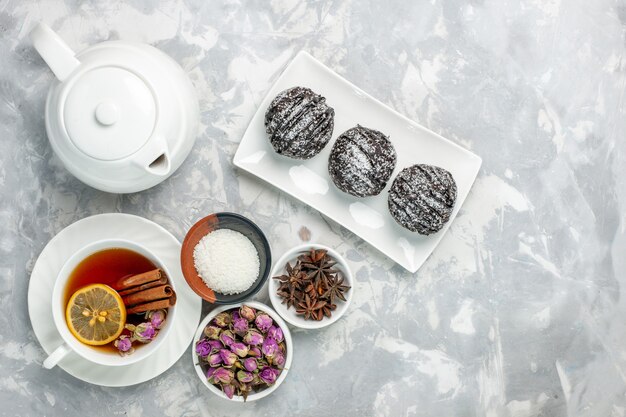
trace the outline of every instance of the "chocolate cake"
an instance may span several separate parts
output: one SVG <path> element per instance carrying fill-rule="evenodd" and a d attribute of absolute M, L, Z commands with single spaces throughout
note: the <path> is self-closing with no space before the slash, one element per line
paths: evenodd
<path fill-rule="evenodd" d="M 310 159 L 319 153 L 330 140 L 334 125 L 334 109 L 327 105 L 325 98 L 308 88 L 298 86 L 283 91 L 275 97 L 269 106 L 265 114 L 265 127 L 273 148 L 279 154 L 298 159 Z"/>
<path fill-rule="evenodd" d="M 389 211 L 398 224 L 412 231 L 424 235 L 428 235 L 438 232 L 450 218 L 455 203 L 457 191 L 456 184 L 451 174 L 445 169 L 429 165 L 418 164 L 404 169 L 396 176 L 389 191 L 388 202 Z"/>
<path fill-rule="evenodd" d="M 330 176 L 337 187 L 344 192 L 359 197 L 373 196 L 379 194 L 385 187 L 392 174 L 396 164 L 396 152 L 388 138 L 381 132 L 358 125 L 343 133 L 338 137 L 333 146 L 330 154 L 328 168 Z"/>

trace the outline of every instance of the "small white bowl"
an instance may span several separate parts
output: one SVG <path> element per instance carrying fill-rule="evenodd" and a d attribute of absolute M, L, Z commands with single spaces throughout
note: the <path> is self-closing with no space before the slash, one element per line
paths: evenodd
<path fill-rule="evenodd" d="M 294 326 L 305 329 L 319 329 L 330 325 L 337 321 L 347 311 L 352 299 L 354 288 L 354 281 L 352 273 L 345 259 L 333 249 L 324 245 L 318 244 L 305 244 L 293 248 L 288 251 L 276 261 L 269 279 L 269 294 L 271 303 L 274 308 L 283 319 Z M 296 310 L 293 306 L 288 309 L 286 305 L 282 303 L 282 299 L 277 293 L 279 285 L 277 280 L 272 277 L 282 275 L 285 271 L 285 266 L 287 262 L 293 264 L 298 256 L 312 249 L 323 249 L 337 262 L 335 266 L 342 274 L 345 284 L 352 288 L 345 293 L 346 301 L 338 300 L 336 309 L 329 318 L 325 316 L 321 321 L 310 320 L 306 320 L 300 315 L 296 314 Z"/>
<path fill-rule="evenodd" d="M 267 313 L 280 327 L 282 331 L 286 347 L 286 354 L 284 367 L 276 381 L 272 386 L 261 391 L 252 393 L 248 396 L 245 402 L 251 402 L 263 398 L 267 396 L 277 389 L 286 377 L 291 366 L 293 355 L 293 345 L 291 335 L 287 325 L 276 312 L 266 305 L 255 301 L 249 301 L 240 303 L 221 306 L 211 311 L 201 322 L 195 334 L 191 348 L 193 364 L 199 378 L 208 389 L 217 396 L 230 401 L 237 402 L 244 402 L 243 397 L 235 395 L 232 399 L 228 398 L 225 393 L 212 384 L 208 382 L 204 371 L 200 365 L 199 360 L 195 348 L 197 342 L 203 335 L 204 329 L 213 318 L 219 313 L 246 305 L 260 311 Z"/>

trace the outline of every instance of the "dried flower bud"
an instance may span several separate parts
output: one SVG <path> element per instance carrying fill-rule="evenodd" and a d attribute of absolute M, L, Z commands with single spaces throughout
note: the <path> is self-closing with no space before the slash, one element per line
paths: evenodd
<path fill-rule="evenodd" d="M 157 333 L 156 329 L 155 329 L 150 322 L 141 323 L 136 326 L 131 337 L 132 341 L 138 341 L 142 343 L 147 343 L 153 340 Z"/>
<path fill-rule="evenodd" d="M 273 364 L 282 369 L 284 367 L 285 361 L 285 356 L 283 352 L 279 350 L 280 351 L 276 352 L 272 359 Z"/>
<path fill-rule="evenodd" d="M 218 339 L 220 336 L 221 330 L 222 329 L 216 326 L 208 325 L 210 326 L 205 327 L 204 331 L 204 335 L 209 338 L 212 339 Z"/>
<path fill-rule="evenodd" d="M 253 378 L 253 374 L 250 372 L 242 370 L 241 370 L 237 372 L 236 376 L 239 381 L 243 383 L 247 383 L 252 382 Z"/>
<path fill-rule="evenodd" d="M 249 351 L 249 347 L 243 343 L 239 342 L 235 342 L 230 345 L 230 347 L 231 351 L 238 355 L 239 357 L 243 358 L 247 355 Z"/>
<path fill-rule="evenodd" d="M 259 374 L 259 378 L 264 382 L 269 385 L 271 385 L 275 383 L 278 376 L 280 372 L 279 370 L 269 367 L 265 367 Z"/>
<path fill-rule="evenodd" d="M 252 384 L 250 383 L 240 383 L 239 391 L 245 402 L 252 389 Z"/>
<path fill-rule="evenodd" d="M 250 345 L 259 345 L 263 343 L 264 339 L 262 334 L 258 331 L 253 329 L 249 329 L 244 336 L 243 339 L 244 342 Z"/>
<path fill-rule="evenodd" d="M 256 357 L 260 357 L 262 353 L 259 347 L 250 347 L 248 354 L 249 356 Z"/>
<path fill-rule="evenodd" d="M 272 327 L 273 323 L 273 321 L 269 315 L 262 313 L 256 317 L 255 322 L 256 326 L 261 332 L 265 333 Z"/>
<path fill-rule="evenodd" d="M 256 371 L 254 374 L 253 372 L 253 380 L 251 385 L 255 386 L 256 385 L 261 385 L 265 383 L 266 382 L 262 381 L 259 377 L 259 375 Z"/>
<path fill-rule="evenodd" d="M 253 321 L 255 318 L 256 314 L 256 310 L 248 306 L 244 305 L 239 309 L 239 315 L 249 321 Z"/>
<path fill-rule="evenodd" d="M 217 353 L 213 353 L 211 354 L 207 357 L 207 361 L 210 367 L 216 367 L 222 364 L 222 358 L 218 351 Z"/>
<path fill-rule="evenodd" d="M 215 384 L 219 383 L 226 384 L 230 384 L 234 377 L 233 370 L 221 367 L 216 369 L 212 374 L 209 382 Z"/>
<path fill-rule="evenodd" d="M 248 329 L 248 321 L 244 318 L 240 317 L 236 319 L 233 319 L 233 331 L 239 335 L 243 335 Z"/>
<path fill-rule="evenodd" d="M 222 361 L 225 366 L 232 366 L 237 360 L 237 355 L 229 350 L 225 349 L 221 349 L 219 352 L 220 358 L 221 356 Z"/>
<path fill-rule="evenodd" d="M 212 378 L 212 376 L 217 369 L 218 368 L 211 367 L 209 368 L 208 369 L 206 375 L 207 380 L 209 380 L 209 382 Z"/>
<path fill-rule="evenodd" d="M 221 342 L 222 342 L 224 346 L 230 346 L 234 341 L 234 334 L 229 330 L 225 330 L 220 334 L 219 338 Z"/>
<path fill-rule="evenodd" d="M 235 391 L 235 387 L 236 386 L 228 384 L 230 385 L 222 385 L 222 389 L 226 396 L 230 399 L 232 399 L 234 395 Z"/>
<path fill-rule="evenodd" d="M 272 338 L 278 342 L 278 343 L 282 342 L 284 337 L 283 332 L 281 328 L 277 326 L 271 326 L 268 331 L 266 336 Z"/>
<path fill-rule="evenodd" d="M 253 358 L 250 357 L 243 360 L 243 365 L 246 370 L 251 372 L 256 370 L 257 368 L 257 360 L 254 358 Z"/>
<path fill-rule="evenodd" d="M 231 315 L 227 312 L 222 312 L 218 314 L 217 314 L 213 320 L 216 325 L 223 328 L 223 327 L 227 327 L 231 322 Z"/>
<path fill-rule="evenodd" d="M 196 352 L 199 357 L 204 358 L 210 354 L 212 350 L 212 348 L 209 342 L 209 340 L 205 339 L 201 339 L 196 343 L 196 347 L 195 348 Z"/>
<path fill-rule="evenodd" d="M 166 310 L 162 309 L 158 309 L 160 310 L 156 310 L 146 311 L 145 318 L 149 320 L 155 329 L 160 329 L 164 325 L 167 314 Z"/>
<path fill-rule="evenodd" d="M 216 351 L 223 348 L 224 347 L 220 340 L 208 340 L 207 341 L 211 348 L 211 353 L 215 353 L 215 351 Z"/>
<path fill-rule="evenodd" d="M 280 349 L 278 345 L 274 339 L 272 338 L 266 338 L 261 348 L 262 352 L 266 357 L 271 358 L 278 352 L 280 351 Z"/>
<path fill-rule="evenodd" d="M 134 350 L 132 347 L 132 342 L 130 338 L 126 335 L 122 335 L 114 342 L 114 346 L 117 348 L 120 355 L 125 356 L 130 354 L 134 352 Z"/>

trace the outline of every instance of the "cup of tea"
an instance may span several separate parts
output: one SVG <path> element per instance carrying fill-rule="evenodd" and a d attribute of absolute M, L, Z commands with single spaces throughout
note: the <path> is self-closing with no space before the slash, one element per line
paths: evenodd
<path fill-rule="evenodd" d="M 48 369 L 52 368 L 67 355 L 73 352 L 93 363 L 109 366 L 122 366 L 137 362 L 153 354 L 170 332 L 175 314 L 175 287 L 167 268 L 154 253 L 138 243 L 121 239 L 106 239 L 91 243 L 74 253 L 65 263 L 58 274 L 52 293 L 52 314 L 55 325 L 64 342 L 44 360 L 43 366 Z"/>

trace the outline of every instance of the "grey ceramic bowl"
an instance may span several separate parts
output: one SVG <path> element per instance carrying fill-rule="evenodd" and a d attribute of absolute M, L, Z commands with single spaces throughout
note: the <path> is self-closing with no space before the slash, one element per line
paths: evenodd
<path fill-rule="evenodd" d="M 261 229 L 249 219 L 236 213 L 223 212 L 209 215 L 193 225 L 185 237 L 181 250 L 181 265 L 184 277 L 192 290 L 206 301 L 213 304 L 228 304 L 239 303 L 257 293 L 262 287 L 269 275 L 271 267 L 271 251 L 269 243 Z M 208 287 L 198 274 L 194 264 L 193 252 L 195 247 L 202 238 L 211 232 L 220 229 L 230 229 L 241 233 L 251 241 L 258 253 L 260 264 L 259 274 L 253 284 L 245 291 L 238 294 L 228 295 L 222 294 Z"/>

